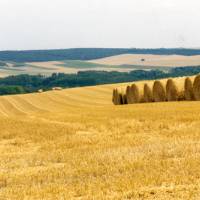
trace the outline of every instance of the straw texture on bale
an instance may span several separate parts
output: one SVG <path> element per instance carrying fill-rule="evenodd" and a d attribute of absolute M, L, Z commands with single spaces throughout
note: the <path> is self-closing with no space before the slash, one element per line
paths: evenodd
<path fill-rule="evenodd" d="M 122 94 L 122 103 L 125 104 L 129 104 L 127 102 L 127 98 L 126 94 Z"/>
<path fill-rule="evenodd" d="M 192 80 L 188 77 L 185 79 L 184 89 L 185 91 L 185 98 L 188 102 L 189 101 L 195 100 L 193 86 Z"/>
<path fill-rule="evenodd" d="M 123 103 L 122 95 L 119 91 L 119 89 L 116 89 L 116 105 L 122 105 Z"/>
<path fill-rule="evenodd" d="M 116 89 L 113 89 L 113 92 L 112 101 L 114 105 L 117 105 L 116 98 Z"/>
<path fill-rule="evenodd" d="M 175 83 L 172 79 L 170 79 L 167 81 L 166 88 L 166 95 L 167 101 L 178 101 L 179 97 L 179 92 L 177 87 Z"/>
<path fill-rule="evenodd" d="M 199 102 L 200 98 L 200 75 L 199 75 L 195 77 L 193 86 L 194 92 L 195 100 L 198 100 Z"/>
<path fill-rule="evenodd" d="M 126 92 L 127 102 L 129 104 L 133 104 L 134 102 L 134 96 L 133 91 L 131 86 L 127 86 Z"/>
<path fill-rule="evenodd" d="M 121 89 L 120 87 L 120 92 L 122 100 L 122 104 L 127 104 L 127 100 L 126 91 L 124 87 L 122 87 Z"/>
<path fill-rule="evenodd" d="M 134 83 L 130 86 L 131 85 L 127 86 L 122 85 L 121 87 L 114 90 L 113 91 L 113 98 L 112 100 L 115 105 L 128 104 L 142 103 L 155 102 L 176 101 L 193 100 L 200 100 L 200 75 L 199 75 L 195 77 L 193 76 L 187 78 L 183 77 L 177 78 L 163 79 L 154 81 L 142 82 L 143 81 Z"/>
<path fill-rule="evenodd" d="M 155 81 L 153 87 L 153 98 L 155 102 L 161 102 L 166 101 L 166 93 L 164 85 L 159 81 Z"/>
<path fill-rule="evenodd" d="M 118 91 L 119 90 L 115 89 L 113 91 L 113 103 L 116 105 L 118 105 Z"/>
<path fill-rule="evenodd" d="M 141 98 L 140 99 L 140 94 L 138 86 L 136 84 L 132 84 L 131 89 L 132 96 L 133 100 L 133 103 L 139 103 Z"/>
<path fill-rule="evenodd" d="M 144 102 L 148 103 L 149 102 L 153 102 L 153 94 L 151 89 L 148 84 L 144 84 Z"/>

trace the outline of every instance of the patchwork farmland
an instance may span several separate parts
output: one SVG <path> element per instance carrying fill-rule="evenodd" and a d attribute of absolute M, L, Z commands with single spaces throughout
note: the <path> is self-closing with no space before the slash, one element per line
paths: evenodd
<path fill-rule="evenodd" d="M 68 60 L 48 61 L 38 62 L 40 61 L 34 62 L 24 62 L 2 61 L 0 59 L 0 77 L 5 77 L 11 75 L 27 74 L 34 75 L 40 74 L 44 75 L 49 76 L 53 73 L 64 73 L 69 74 L 76 73 L 80 71 L 92 71 L 90 70 L 99 71 L 108 71 L 129 72 L 135 70 L 153 70 L 157 69 L 161 70 L 166 71 L 170 70 L 171 68 L 180 67 L 185 67 L 189 66 L 191 67 L 200 66 L 200 55 L 183 56 L 185 55 L 162 55 L 140 54 L 123 54 L 94 60 Z"/>

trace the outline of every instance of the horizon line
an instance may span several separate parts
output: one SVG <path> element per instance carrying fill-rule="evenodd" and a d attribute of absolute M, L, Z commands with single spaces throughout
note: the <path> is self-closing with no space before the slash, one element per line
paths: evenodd
<path fill-rule="evenodd" d="M 38 49 L 12 49 L 0 50 L 0 52 L 22 51 L 42 51 L 59 50 L 64 50 L 81 49 L 122 49 L 126 50 L 125 49 L 129 50 L 133 49 L 142 50 L 151 50 L 166 49 L 166 50 L 169 49 L 179 49 L 196 50 L 200 50 L 200 47 L 163 47 L 149 48 L 145 48 L 129 47 L 125 48 L 127 47 L 73 47 L 71 48 L 50 48 L 44 49 L 46 48 L 42 49 L 44 48 Z"/>

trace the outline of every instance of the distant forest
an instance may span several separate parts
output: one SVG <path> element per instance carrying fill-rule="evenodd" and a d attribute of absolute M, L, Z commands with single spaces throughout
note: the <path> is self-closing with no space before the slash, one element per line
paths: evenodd
<path fill-rule="evenodd" d="M 138 49 L 134 48 L 128 49 L 116 48 L 78 48 L 74 49 L 70 49 L 50 50 L 40 50 L 18 51 L 0 51 L 0 61 L 26 62 L 39 62 L 43 61 L 74 60 L 89 60 L 101 58 L 111 56 L 123 54 L 146 54 L 167 55 L 172 55 L 174 54 L 190 56 L 193 55 L 200 55 L 200 49 L 187 49 L 181 48 L 167 49 L 163 48 L 159 49 Z"/>
<path fill-rule="evenodd" d="M 200 66 L 195 67 L 186 67 L 172 68 L 169 72 L 165 72 L 158 70 L 151 70 L 149 71 L 139 70 L 128 72 L 116 72 L 94 71 L 88 71 L 80 72 L 77 74 L 69 74 L 57 73 L 59 74 L 53 73 L 50 77 L 46 77 L 41 75 L 26 75 L 11 76 L 3 78 L 0 78 L 0 95 L 15 94 L 20 94 L 27 93 L 36 92 L 40 89 L 44 90 L 42 91 L 50 90 L 54 87 L 59 87 L 68 88 L 88 86 L 93 86 L 101 84 L 106 84 L 128 82 L 144 80 L 151 80 L 172 77 L 186 76 L 195 75 L 200 73 Z"/>

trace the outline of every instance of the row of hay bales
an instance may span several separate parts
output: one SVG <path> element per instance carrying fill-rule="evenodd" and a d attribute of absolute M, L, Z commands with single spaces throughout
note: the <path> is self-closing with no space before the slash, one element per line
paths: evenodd
<path fill-rule="evenodd" d="M 156 102 L 173 101 L 199 101 L 200 99 L 200 75 L 197 75 L 199 76 L 188 78 L 190 77 L 184 78 L 180 78 L 164 80 L 155 80 L 157 81 L 142 84 L 142 86 L 135 83 L 130 86 L 128 86 L 124 88 L 117 88 L 113 90 L 113 95 L 112 100 L 115 105 L 129 104 L 140 103 Z"/>

